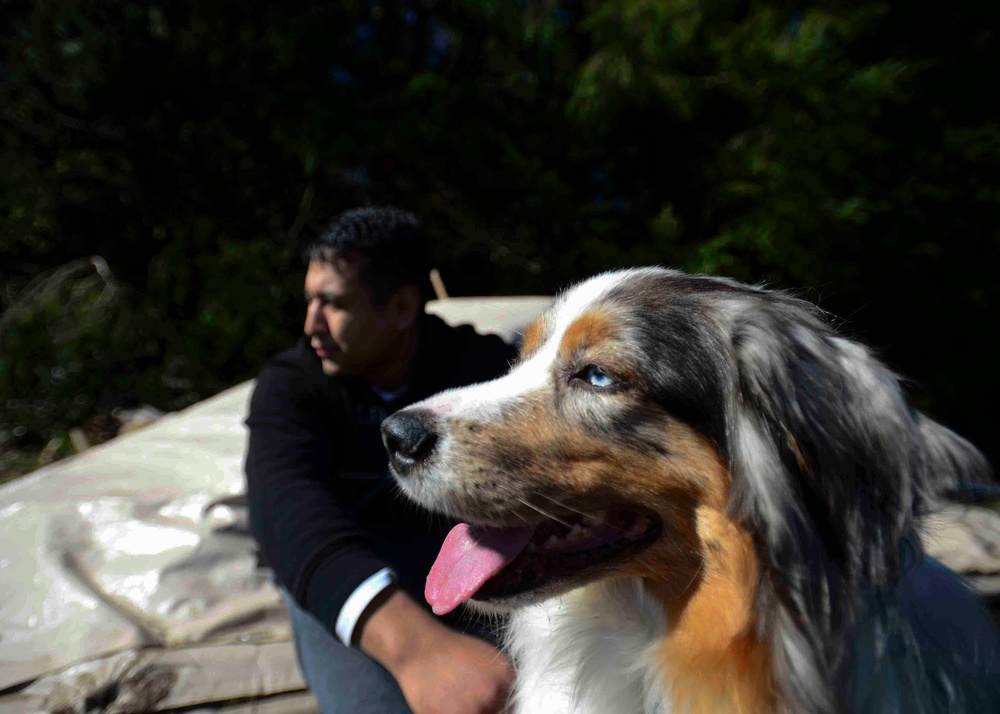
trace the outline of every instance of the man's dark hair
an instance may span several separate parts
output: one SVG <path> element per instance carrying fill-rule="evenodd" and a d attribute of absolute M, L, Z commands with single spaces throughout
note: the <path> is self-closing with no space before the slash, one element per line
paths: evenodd
<path fill-rule="evenodd" d="M 338 216 L 328 228 L 309 244 L 304 255 L 306 261 L 331 262 L 339 258 L 359 259 L 359 276 L 372 293 L 372 299 L 378 304 L 384 303 L 395 290 L 407 284 L 417 285 L 424 301 L 430 297 L 429 275 L 430 267 L 429 245 L 420 221 L 413 213 L 393 207 L 364 207 L 346 211 Z"/>

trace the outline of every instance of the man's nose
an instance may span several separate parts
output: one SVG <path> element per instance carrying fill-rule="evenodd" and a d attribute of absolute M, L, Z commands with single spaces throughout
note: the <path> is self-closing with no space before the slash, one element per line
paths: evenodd
<path fill-rule="evenodd" d="M 383 422 L 381 428 L 383 442 L 393 468 L 397 476 L 402 478 L 408 475 L 432 454 L 438 438 L 434 428 L 434 416 L 426 410 L 404 410 L 392 415 Z"/>
<path fill-rule="evenodd" d="M 308 335 L 312 335 L 322 331 L 325 324 L 322 319 L 322 312 L 319 300 L 312 300 L 307 305 L 306 315 L 304 327 L 304 333 Z"/>

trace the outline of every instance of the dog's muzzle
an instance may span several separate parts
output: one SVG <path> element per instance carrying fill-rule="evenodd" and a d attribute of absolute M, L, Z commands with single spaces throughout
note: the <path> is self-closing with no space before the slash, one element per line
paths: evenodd
<path fill-rule="evenodd" d="M 438 437 L 435 430 L 433 417 L 429 412 L 404 410 L 388 417 L 381 425 L 382 440 L 394 471 L 398 477 L 403 478 L 410 474 L 433 453 Z"/>

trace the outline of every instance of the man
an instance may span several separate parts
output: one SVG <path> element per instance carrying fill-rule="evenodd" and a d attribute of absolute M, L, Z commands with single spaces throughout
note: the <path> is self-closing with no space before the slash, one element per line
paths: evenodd
<path fill-rule="evenodd" d="M 424 312 L 430 259 L 422 228 L 413 214 L 390 208 L 363 208 L 344 213 L 307 250 L 305 338 L 270 362 L 258 377 L 247 418 L 250 434 L 246 463 L 251 527 L 289 605 L 299 663 L 324 712 L 493 712 L 502 709 L 513 675 L 509 661 L 490 643 L 447 626 L 425 609 L 422 595 L 424 579 L 451 524 L 396 498 L 379 432 L 381 421 L 392 412 L 444 389 L 490 379 L 506 371 L 515 351 L 495 336 L 481 336 L 468 326 L 454 328 Z"/>

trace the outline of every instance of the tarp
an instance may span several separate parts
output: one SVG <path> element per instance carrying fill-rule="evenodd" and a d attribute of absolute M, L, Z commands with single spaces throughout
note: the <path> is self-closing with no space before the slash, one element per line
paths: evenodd
<path fill-rule="evenodd" d="M 0 488 L 0 712 L 52 711 L 106 707 L 107 711 L 161 711 L 235 700 L 237 711 L 248 698 L 266 697 L 275 712 L 313 709 L 295 664 L 286 612 L 266 570 L 257 567 L 256 549 L 247 529 L 242 468 L 246 437 L 243 421 L 253 383 L 247 382 L 141 429 L 47 467 Z M 543 297 L 455 298 L 429 304 L 428 310 L 453 323 L 470 323 L 511 340 L 551 299 Z"/>

